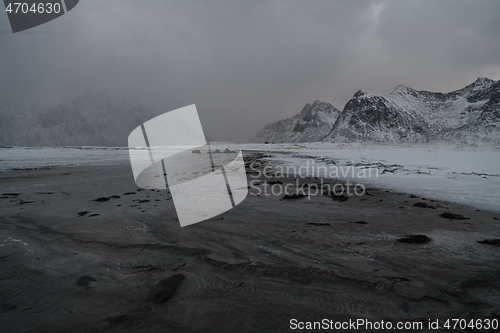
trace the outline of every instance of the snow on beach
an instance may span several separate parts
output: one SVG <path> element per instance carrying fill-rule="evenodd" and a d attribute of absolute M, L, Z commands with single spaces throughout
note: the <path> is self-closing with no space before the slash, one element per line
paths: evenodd
<path fill-rule="evenodd" d="M 271 164 L 294 167 L 296 171 L 302 166 L 308 167 L 309 174 L 300 173 L 300 176 L 312 176 L 325 177 L 323 166 L 328 166 L 328 170 L 335 170 L 341 179 L 354 179 L 357 183 L 379 187 L 439 200 L 449 201 L 484 209 L 500 211 L 500 147 L 474 147 L 462 145 L 416 145 L 412 146 L 312 143 L 305 144 L 243 144 L 243 150 L 255 150 L 269 152 Z M 357 172 L 365 170 L 372 167 L 371 177 L 359 178 Z"/>
<path fill-rule="evenodd" d="M 240 147 L 245 151 L 263 151 L 268 153 L 271 164 L 294 167 L 297 171 L 301 166 L 309 167 L 310 172 L 317 171 L 313 176 L 326 177 L 330 175 L 317 174 L 318 170 L 323 171 L 320 166 L 327 166 L 329 171 L 335 167 L 339 175 L 334 178 L 354 179 L 358 183 L 368 186 L 374 186 L 417 195 L 440 200 L 450 201 L 483 209 L 500 211 L 500 147 L 474 147 L 463 145 L 415 145 L 411 146 L 317 143 L 305 144 L 244 144 Z M 0 171 L 7 171 L 15 169 L 30 169 L 81 166 L 110 165 L 122 165 L 130 163 L 128 148 L 74 147 L 54 147 L 32 148 L 15 147 L 13 148 L 0 148 Z M 370 178 L 357 178 L 358 171 L 366 171 L 371 169 Z M 307 173 L 300 176 L 308 176 Z"/>

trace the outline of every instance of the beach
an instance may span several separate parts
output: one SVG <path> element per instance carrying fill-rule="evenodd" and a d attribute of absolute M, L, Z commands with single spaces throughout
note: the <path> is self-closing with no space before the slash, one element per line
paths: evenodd
<path fill-rule="evenodd" d="M 7 171 L 0 173 L 0 323 L 4 332 L 69 332 L 112 331 L 176 332 L 292 332 L 291 321 L 312 322 L 327 319 L 337 322 L 362 319 L 374 321 L 422 323 L 425 331 L 428 322 L 437 320 L 441 326 L 449 319 L 500 319 L 500 247 L 480 241 L 500 239 L 500 212 L 429 198 L 410 193 L 368 186 L 364 195 L 339 197 L 321 191 L 311 196 L 285 198 L 281 195 L 264 195 L 264 187 L 305 185 L 308 194 L 312 187 L 345 182 L 333 179 L 275 177 L 263 173 L 257 178 L 249 164 L 258 161 L 260 171 L 268 162 L 263 161 L 264 153 L 253 151 L 245 153 L 249 181 L 257 181 L 246 199 L 235 208 L 211 219 L 184 228 L 180 227 L 169 191 L 140 189 L 135 185 L 130 165 L 86 166 Z M 180 274 L 184 277 L 166 289 L 161 289 L 161 281 Z M 375 331 L 361 328 L 360 332 Z"/>

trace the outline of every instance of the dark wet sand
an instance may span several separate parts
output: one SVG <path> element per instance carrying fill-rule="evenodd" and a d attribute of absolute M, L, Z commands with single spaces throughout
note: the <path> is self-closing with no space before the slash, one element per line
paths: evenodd
<path fill-rule="evenodd" d="M 171 197 L 167 191 L 137 190 L 129 166 L 115 166 L 0 172 L 0 332 L 82 332 L 105 331 L 156 332 L 288 332 L 292 317 L 304 322 L 327 319 L 339 321 L 362 318 L 374 321 L 413 321 L 458 318 L 494 319 L 500 317 L 500 247 L 477 241 L 500 238 L 498 213 L 375 189 L 367 190 L 371 194 L 342 201 L 325 196 L 286 200 L 279 197 L 250 196 L 238 207 L 213 219 L 183 228 L 179 226 Z M 158 282 L 179 273 L 185 277 L 171 297 L 163 303 L 150 300 Z M 408 235 L 426 235 L 431 242 L 414 243 L 398 241 Z M 452 220 L 439 216 L 446 212 L 465 216 L 465 220 Z M 304 179 L 301 183 L 316 183 L 317 179 Z M 435 208 L 425 208 L 422 202 Z M 296 181 L 279 179 L 284 183 Z"/>

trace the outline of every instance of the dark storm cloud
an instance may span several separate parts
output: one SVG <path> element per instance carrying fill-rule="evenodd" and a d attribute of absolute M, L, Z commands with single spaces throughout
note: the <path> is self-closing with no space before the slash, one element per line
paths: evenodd
<path fill-rule="evenodd" d="M 459 88 L 482 76 L 500 80 L 500 22 L 500 2 L 496 1 L 220 1 L 184 1 L 84 0 L 69 14 L 26 33 L 10 34 L 6 15 L 0 15 L 0 98 L 41 99 L 51 100 L 64 97 L 97 82 L 109 82 L 135 92 L 138 96 L 160 110 L 167 111 L 193 103 L 197 104 L 205 131 L 213 139 L 242 142 L 247 140 L 267 123 L 296 114 L 307 103 L 318 99 L 330 102 L 340 109 L 359 88 L 388 94 L 398 83 L 419 89 L 447 91 Z"/>

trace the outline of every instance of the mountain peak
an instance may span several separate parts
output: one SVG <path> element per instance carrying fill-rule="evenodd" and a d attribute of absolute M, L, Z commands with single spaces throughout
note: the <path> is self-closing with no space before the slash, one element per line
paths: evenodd
<path fill-rule="evenodd" d="M 391 93 L 391 94 L 402 93 L 411 92 L 415 90 L 411 88 L 401 84 L 400 84 L 395 87 L 395 88 Z"/>
<path fill-rule="evenodd" d="M 488 78 L 483 77 L 481 77 L 476 80 L 476 81 L 473 82 L 472 86 L 477 87 L 490 87 L 495 81 Z"/>
<path fill-rule="evenodd" d="M 485 77 L 480 77 L 473 83 L 490 83 L 494 82 L 493 80 Z"/>
<path fill-rule="evenodd" d="M 316 142 L 328 134 L 340 113 L 341 112 L 328 102 L 317 100 L 313 104 L 308 103 L 304 106 L 301 112 L 290 118 L 284 119 L 267 125 L 249 141 L 251 142 L 275 142 Z"/>
<path fill-rule="evenodd" d="M 405 142 L 426 142 L 430 140 L 460 140 L 464 142 L 498 142 L 500 135 L 500 117 L 498 113 L 499 101 L 497 89 L 499 82 L 486 78 L 479 78 L 473 83 L 462 89 L 447 93 L 423 91 L 418 91 L 403 85 L 399 85 L 389 94 L 372 94 L 359 90 L 347 104 L 328 135 L 322 139 L 331 142 L 358 141 Z"/>
<path fill-rule="evenodd" d="M 368 94 L 368 92 L 360 89 L 360 90 L 357 91 L 353 96 L 353 98 L 358 98 L 360 97 Z"/>
<path fill-rule="evenodd" d="M 317 100 L 312 104 L 311 109 L 315 109 L 319 108 L 320 110 L 325 111 L 331 109 L 336 109 L 334 106 L 327 102 L 322 101 L 318 100 Z"/>

